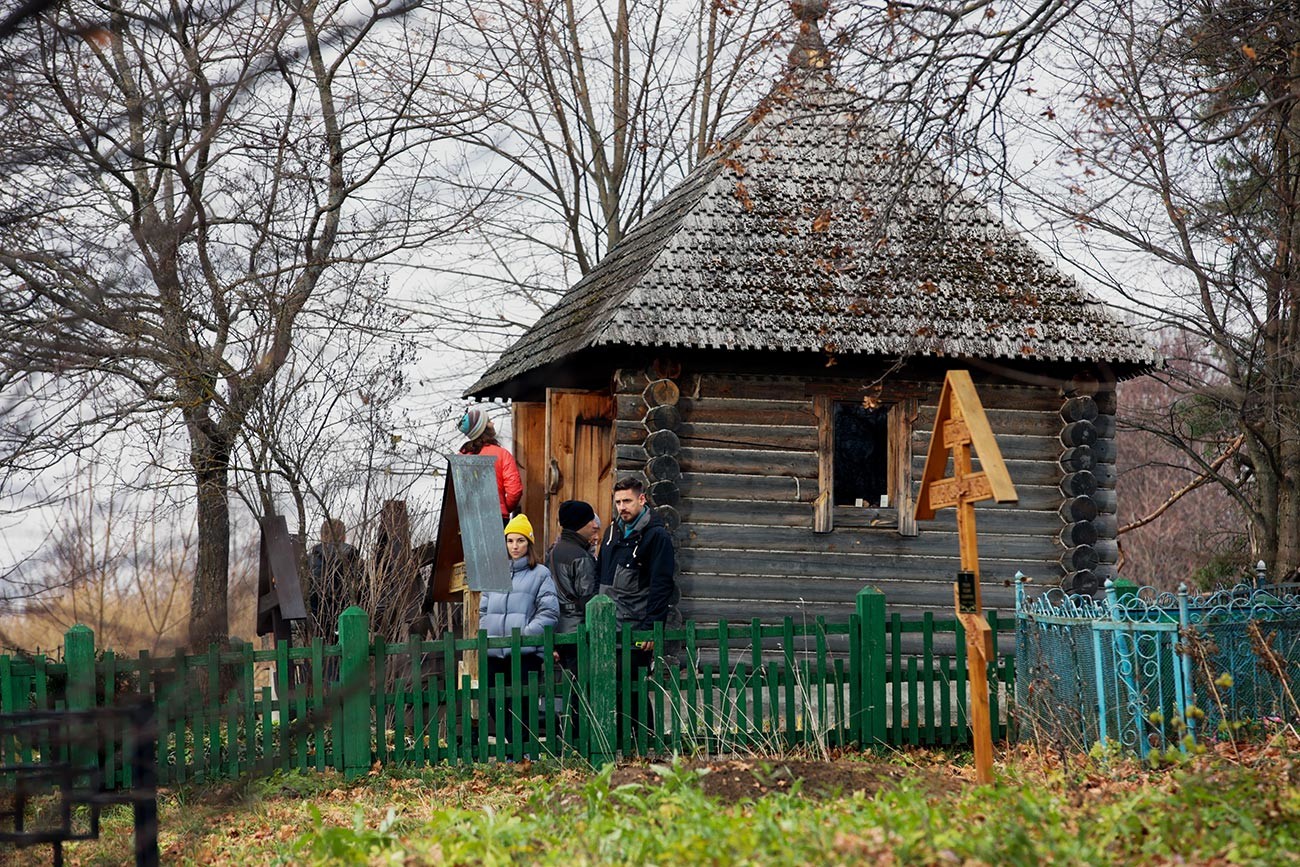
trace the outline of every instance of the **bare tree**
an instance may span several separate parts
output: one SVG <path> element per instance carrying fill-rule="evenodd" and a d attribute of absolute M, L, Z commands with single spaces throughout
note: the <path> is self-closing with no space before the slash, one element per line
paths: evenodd
<path fill-rule="evenodd" d="M 1222 465 L 1207 473 L 1188 457 L 1189 450 L 1239 468 L 1233 444 L 1220 441 L 1220 430 L 1197 425 L 1196 414 L 1188 412 L 1186 399 L 1155 377 L 1143 377 L 1120 384 L 1120 403 L 1125 415 L 1119 433 L 1119 478 L 1121 574 L 1140 583 L 1173 590 L 1181 583 L 1206 587 L 1241 578 L 1249 555 L 1247 522 L 1238 502 L 1215 480 L 1215 473 L 1223 470 Z M 1160 344 L 1161 353 L 1171 359 L 1170 366 L 1186 365 L 1198 340 L 1187 335 L 1166 334 Z M 1208 365 L 1200 364 L 1197 372 L 1182 370 L 1182 378 L 1206 381 L 1214 377 Z M 1176 433 L 1180 442 L 1171 445 L 1170 436 Z"/>
<path fill-rule="evenodd" d="M 492 0 L 457 7 L 447 36 L 449 61 L 464 74 L 447 80 L 449 97 L 482 122 L 459 129 L 455 137 L 464 144 L 469 183 L 507 191 L 509 206 L 481 224 L 474 266 L 461 266 L 480 298 L 510 301 L 501 323 L 510 334 L 525 326 L 577 277 L 587 272 L 714 143 L 740 113 L 749 110 L 772 81 L 781 60 L 770 44 L 782 30 L 780 6 L 748 0 L 697 0 L 681 4 L 666 0 L 616 0 L 610 3 L 568 0 L 516 3 Z"/>
<path fill-rule="evenodd" d="M 1045 197 L 1041 185 L 1019 185 L 1051 216 L 1059 238 L 1082 234 L 1158 263 L 1141 281 L 1098 256 L 1089 272 L 1155 321 L 1193 336 L 1190 352 L 1175 358 L 1162 378 L 1177 395 L 1162 436 L 1236 501 L 1249 522 L 1251 560 L 1264 559 L 1273 574 L 1283 578 L 1300 567 L 1300 323 L 1297 289 L 1300 284 L 1300 111 L 1294 99 L 1300 73 L 1294 62 L 1300 35 L 1291 5 L 1263 3 L 1165 2 L 1150 5 L 1094 9 L 1094 19 L 1105 23 L 1108 39 L 1086 37 L 1081 27 L 1062 33 L 1056 44 L 1074 51 L 1078 72 L 1062 80 L 1074 102 L 1069 111 L 1040 116 L 1039 134 L 1070 159 L 1058 174 L 1068 185 L 1066 195 Z"/>
<path fill-rule="evenodd" d="M 81 623 L 93 628 L 98 646 L 125 652 L 145 650 L 157 655 L 185 645 L 196 541 L 193 525 L 158 520 L 168 507 L 166 491 L 131 491 L 114 479 L 111 466 L 82 463 L 71 474 L 68 494 L 61 506 L 52 544 L 44 548 L 25 579 L 12 582 L 0 604 L 0 648 L 31 652 L 58 648 L 68 628 Z M 232 564 L 231 592 L 235 610 L 250 609 L 256 581 L 256 553 L 254 545 L 236 546 Z M 236 631 L 251 635 L 252 622 L 238 624 Z"/>
<path fill-rule="evenodd" d="M 183 430 L 197 517 L 196 566 L 190 610 L 190 641 L 197 646 L 224 639 L 228 626 L 231 465 L 254 409 L 294 353 L 296 329 L 309 311 L 362 325 L 343 301 L 360 268 L 415 249 L 469 221 L 476 201 L 447 199 L 431 178 L 430 144 L 444 136 L 447 116 L 430 95 L 438 26 L 418 24 L 401 4 L 382 2 L 360 6 L 340 0 L 185 5 L 72 0 L 51 9 L 0 45 L 6 101 L 0 116 L 0 148 L 8 153 L 0 179 L 0 341 L 4 372 L 0 387 L 16 404 L 0 421 L 1 465 L 38 470 L 144 424 L 165 432 Z"/>
<path fill-rule="evenodd" d="M 238 490 L 251 512 L 271 515 L 289 508 L 300 533 L 310 533 L 320 517 L 335 516 L 354 509 L 361 515 L 377 514 L 379 487 L 385 497 L 403 496 L 414 482 L 424 479 L 442 464 L 441 449 L 421 437 L 422 426 L 406 413 L 413 382 L 411 371 L 423 346 L 416 330 L 425 323 L 393 308 L 386 285 L 362 276 L 339 299 L 351 312 L 346 318 L 322 311 L 305 311 L 299 322 L 297 346 L 274 382 L 270 383 L 251 410 L 242 437 L 240 473 L 247 481 Z M 381 486 L 374 481 L 381 474 L 387 483 Z"/>

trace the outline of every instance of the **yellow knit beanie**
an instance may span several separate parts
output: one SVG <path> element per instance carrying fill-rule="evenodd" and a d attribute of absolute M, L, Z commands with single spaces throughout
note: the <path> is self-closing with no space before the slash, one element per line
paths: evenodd
<path fill-rule="evenodd" d="M 504 534 L 508 536 L 513 533 L 525 536 L 530 542 L 535 543 L 534 531 L 532 525 L 527 516 L 521 513 L 511 520 L 504 528 Z"/>

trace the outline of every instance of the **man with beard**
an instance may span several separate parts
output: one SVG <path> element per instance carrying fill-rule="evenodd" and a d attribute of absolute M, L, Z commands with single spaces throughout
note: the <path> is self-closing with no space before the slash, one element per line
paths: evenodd
<path fill-rule="evenodd" d="M 649 630 L 658 622 L 668 623 L 680 597 L 675 578 L 676 567 L 673 541 L 662 521 L 647 505 L 643 483 L 635 477 L 625 477 L 616 482 L 614 489 L 614 506 L 617 516 L 611 524 L 600 549 L 598 567 L 602 592 L 615 601 L 617 623 L 628 630 Z M 633 677 L 649 681 L 649 673 L 655 654 L 654 641 L 639 641 L 632 651 Z M 634 727 L 639 724 L 639 702 L 634 696 L 632 721 Z M 620 707 L 625 684 L 619 683 Z M 653 722 L 648 718 L 645 722 L 648 727 Z"/>

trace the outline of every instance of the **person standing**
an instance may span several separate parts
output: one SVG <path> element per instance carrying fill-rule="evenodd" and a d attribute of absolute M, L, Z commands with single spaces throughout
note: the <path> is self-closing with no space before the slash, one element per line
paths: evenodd
<path fill-rule="evenodd" d="M 336 636 L 338 616 L 350 605 L 357 604 L 363 570 L 360 552 L 346 541 L 346 530 L 342 519 L 328 518 L 321 523 L 320 541 L 309 550 L 307 557 L 310 585 L 308 595 L 311 635 L 321 637 L 328 643 Z"/>
<path fill-rule="evenodd" d="M 483 410 L 471 406 L 463 415 L 458 424 L 458 430 L 468 438 L 459 450 L 459 454 L 478 454 L 489 455 L 496 458 L 495 469 L 501 512 L 503 523 L 507 522 L 518 507 L 523 495 L 523 487 L 517 463 L 512 453 L 498 442 L 494 426 Z"/>
<path fill-rule="evenodd" d="M 557 626 L 560 610 L 555 584 L 547 567 L 540 562 L 536 553 L 533 527 L 526 515 L 519 514 L 504 527 L 505 542 L 510 559 L 511 589 L 504 592 L 484 592 L 479 605 L 480 626 L 491 637 L 508 637 L 517 627 L 523 636 L 540 636 L 547 626 Z M 489 684 L 494 687 L 498 673 L 503 674 L 508 688 L 511 684 L 511 648 L 491 648 L 487 651 Z M 520 649 L 521 674 L 526 680 L 528 673 L 543 670 L 542 647 L 526 646 Z M 489 721 L 495 721 L 495 709 L 489 708 Z"/>
<path fill-rule="evenodd" d="M 667 626 L 679 600 L 680 595 L 675 581 L 676 565 L 673 541 L 659 516 L 648 507 L 642 482 L 634 477 L 625 477 L 615 482 L 613 502 L 617 517 L 611 523 L 600 548 L 598 563 L 601 591 L 615 601 L 617 623 L 627 630 L 647 630 L 660 621 Z M 621 710 L 624 692 L 639 680 L 648 687 L 656 649 L 653 641 L 639 641 L 631 651 L 632 672 L 619 671 L 618 704 Z M 628 735 L 653 727 L 655 721 L 648 692 L 646 715 L 642 718 L 639 696 L 631 695 L 631 717 L 619 713 L 619 741 L 626 744 Z M 625 674 L 631 674 L 631 685 L 624 678 Z"/>
<path fill-rule="evenodd" d="M 635 477 L 626 477 L 616 482 L 614 489 L 614 506 L 617 516 L 610 526 L 601 547 L 598 562 L 601 590 L 615 600 L 618 625 L 638 630 L 652 629 L 656 622 L 668 622 L 670 612 L 679 600 L 679 592 L 675 581 L 676 565 L 673 541 L 662 521 L 647 505 L 643 483 Z M 639 643 L 637 650 L 647 653 L 647 662 L 654 649 L 652 641 Z"/>
<path fill-rule="evenodd" d="M 569 500 L 559 504 L 558 515 L 561 534 L 547 556 L 547 565 L 555 582 L 560 604 L 560 619 L 556 631 L 561 633 L 572 632 L 585 621 L 585 606 L 600 590 L 596 559 L 591 552 L 592 543 L 599 533 L 599 521 L 592 506 L 584 501 Z M 576 651 L 573 645 L 565 645 L 561 651 Z"/>
<path fill-rule="evenodd" d="M 596 560 L 590 549 L 599 534 L 599 520 L 590 504 L 579 500 L 569 500 L 561 503 L 557 511 L 561 534 L 548 554 L 547 565 L 555 582 L 560 606 L 559 633 L 574 633 L 585 620 L 585 606 L 600 591 Z M 555 658 L 563 670 L 570 689 L 577 691 L 577 644 L 563 644 L 556 647 Z M 555 709 L 563 714 L 566 737 L 573 737 L 577 730 L 578 706 L 571 691 L 566 712 L 563 705 Z"/>

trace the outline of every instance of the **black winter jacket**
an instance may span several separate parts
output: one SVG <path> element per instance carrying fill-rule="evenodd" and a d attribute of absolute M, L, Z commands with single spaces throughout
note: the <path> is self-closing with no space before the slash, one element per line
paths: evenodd
<path fill-rule="evenodd" d="M 574 531 L 565 529 L 549 553 L 546 564 L 552 575 L 559 597 L 560 617 L 556 632 L 573 632 L 585 619 L 585 609 L 587 602 L 599 592 L 599 585 L 596 560 L 591 554 L 585 541 Z"/>
<path fill-rule="evenodd" d="M 674 546 L 671 537 L 658 515 L 647 507 L 633 524 L 636 529 L 624 538 L 620 520 L 612 521 L 601 548 L 598 562 L 601 590 L 615 601 L 617 622 L 635 629 L 651 629 L 655 622 L 667 622 L 670 609 L 680 600 L 675 580 L 676 567 Z"/>

